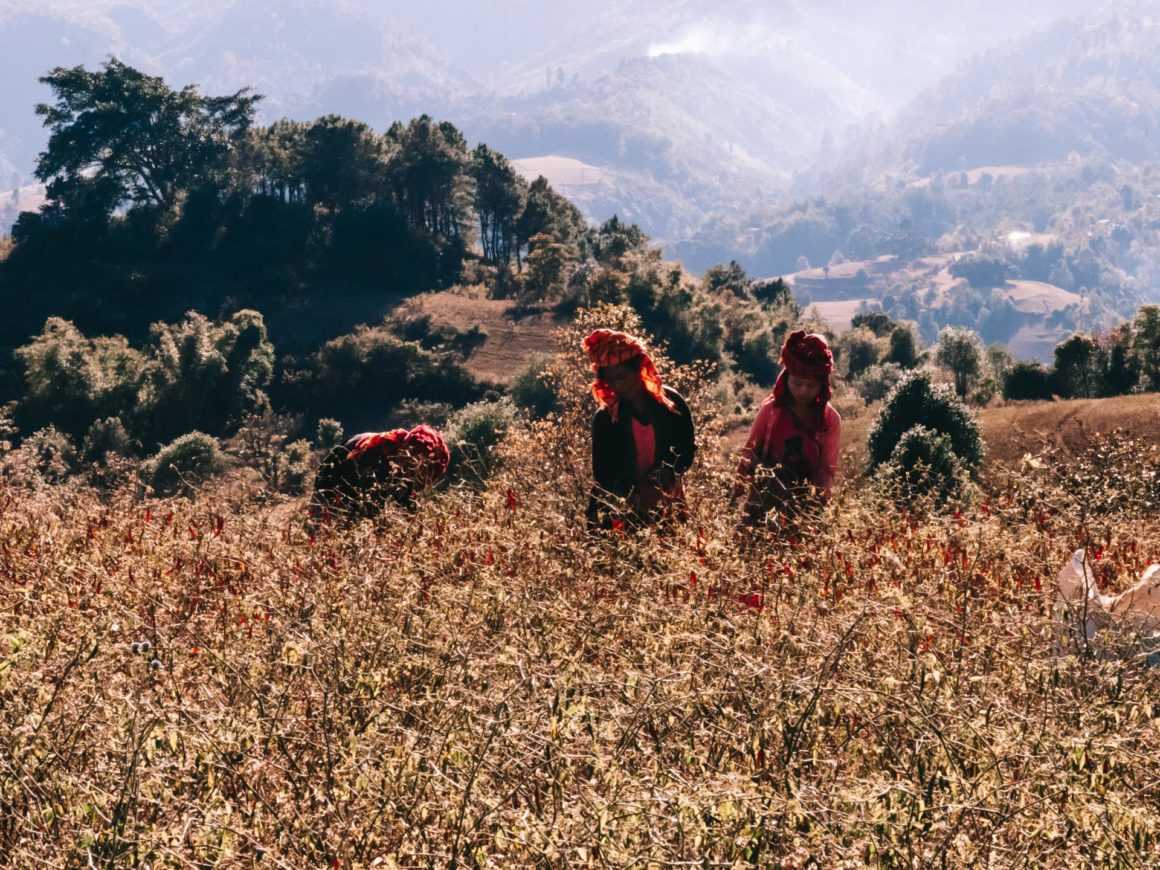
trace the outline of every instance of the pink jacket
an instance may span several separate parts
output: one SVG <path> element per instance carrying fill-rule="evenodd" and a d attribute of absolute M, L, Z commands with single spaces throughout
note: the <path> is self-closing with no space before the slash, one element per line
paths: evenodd
<path fill-rule="evenodd" d="M 824 411 L 822 428 L 818 431 L 809 430 L 788 407 L 777 407 L 772 396 L 764 401 L 752 426 L 738 468 L 738 474 L 743 478 L 751 478 L 758 464 L 771 465 L 787 458 L 787 448 L 791 457 L 804 462 L 810 470 L 810 481 L 829 497 L 839 460 L 841 417 L 828 402 Z"/>

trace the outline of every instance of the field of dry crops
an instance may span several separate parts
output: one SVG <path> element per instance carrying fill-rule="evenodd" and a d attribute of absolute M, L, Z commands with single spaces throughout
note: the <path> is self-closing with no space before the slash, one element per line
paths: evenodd
<path fill-rule="evenodd" d="M 0 487 L 0 863 L 16 867 L 729 866 L 1145 866 L 1160 863 L 1160 671 L 1132 658 L 1051 655 L 1052 579 L 1075 547 L 1091 546 L 1102 583 L 1120 588 L 1160 554 L 1160 522 L 1131 479 L 1108 478 L 1124 457 L 1109 447 L 1065 469 L 1040 461 L 1021 476 L 992 475 L 961 509 L 913 515 L 884 504 L 864 485 L 851 482 L 815 526 L 788 540 L 738 534 L 726 500 L 730 461 L 714 449 L 715 421 L 702 419 L 702 457 L 688 479 L 692 519 L 670 531 L 591 537 L 581 525 L 588 478 L 585 409 L 578 403 L 557 420 L 511 434 L 502 467 L 486 486 L 434 493 L 414 516 L 393 513 L 380 523 L 306 531 L 300 501 L 274 503 L 234 481 L 188 499 L 140 500 L 130 491 L 103 494 L 70 484 L 37 490 Z M 699 408 L 708 406 L 693 373 L 674 373 Z M 559 375 L 582 394 L 582 370 Z"/>

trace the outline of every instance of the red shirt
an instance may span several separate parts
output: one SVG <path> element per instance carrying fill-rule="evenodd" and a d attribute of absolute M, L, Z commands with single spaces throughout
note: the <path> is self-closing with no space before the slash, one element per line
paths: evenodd
<path fill-rule="evenodd" d="M 774 404 L 773 398 L 769 396 L 763 403 L 751 428 L 738 469 L 739 476 L 750 478 L 758 464 L 771 465 L 791 460 L 802 463 L 808 468 L 810 482 L 829 495 L 838 464 L 840 443 L 841 418 L 829 403 L 825 406 L 821 428 L 815 430 L 804 424 L 788 406 L 779 407 Z"/>

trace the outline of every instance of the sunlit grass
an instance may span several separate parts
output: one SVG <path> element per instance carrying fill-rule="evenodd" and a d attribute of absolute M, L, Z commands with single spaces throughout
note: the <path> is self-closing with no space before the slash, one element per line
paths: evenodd
<path fill-rule="evenodd" d="M 1143 866 L 1160 862 L 1160 675 L 1130 658 L 1051 657 L 1053 576 L 1077 546 L 1099 544 L 1104 582 L 1125 585 L 1158 553 L 1160 520 L 1130 503 L 1114 514 L 1084 514 L 1058 476 L 1030 469 L 1028 477 L 994 478 L 960 509 L 930 515 L 902 512 L 852 481 L 813 527 L 789 541 L 740 533 L 726 499 L 732 460 L 714 448 L 715 425 L 703 419 L 701 456 L 688 481 L 692 519 L 668 531 L 591 537 L 582 528 L 588 475 L 584 410 L 511 434 L 502 467 L 482 491 L 460 486 L 432 495 L 415 516 L 393 511 L 381 523 L 306 532 L 302 499 L 274 506 L 229 483 L 187 499 L 138 501 L 128 489 L 106 497 L 80 486 L 0 491 L 0 851 L 12 866 L 470 866 L 646 866 L 656 864 L 811 866 Z"/>

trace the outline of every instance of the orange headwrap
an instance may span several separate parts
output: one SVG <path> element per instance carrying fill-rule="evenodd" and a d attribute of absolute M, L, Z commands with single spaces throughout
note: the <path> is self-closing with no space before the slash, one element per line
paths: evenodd
<path fill-rule="evenodd" d="M 616 365 L 640 357 L 640 376 L 646 392 L 672 412 L 679 413 L 674 402 L 664 393 L 661 380 L 652 361 L 640 340 L 623 332 L 597 329 L 584 339 L 582 345 L 597 376 L 591 388 L 598 403 L 609 410 L 612 420 L 617 421 L 619 400 L 609 384 L 600 377 L 600 368 Z"/>

